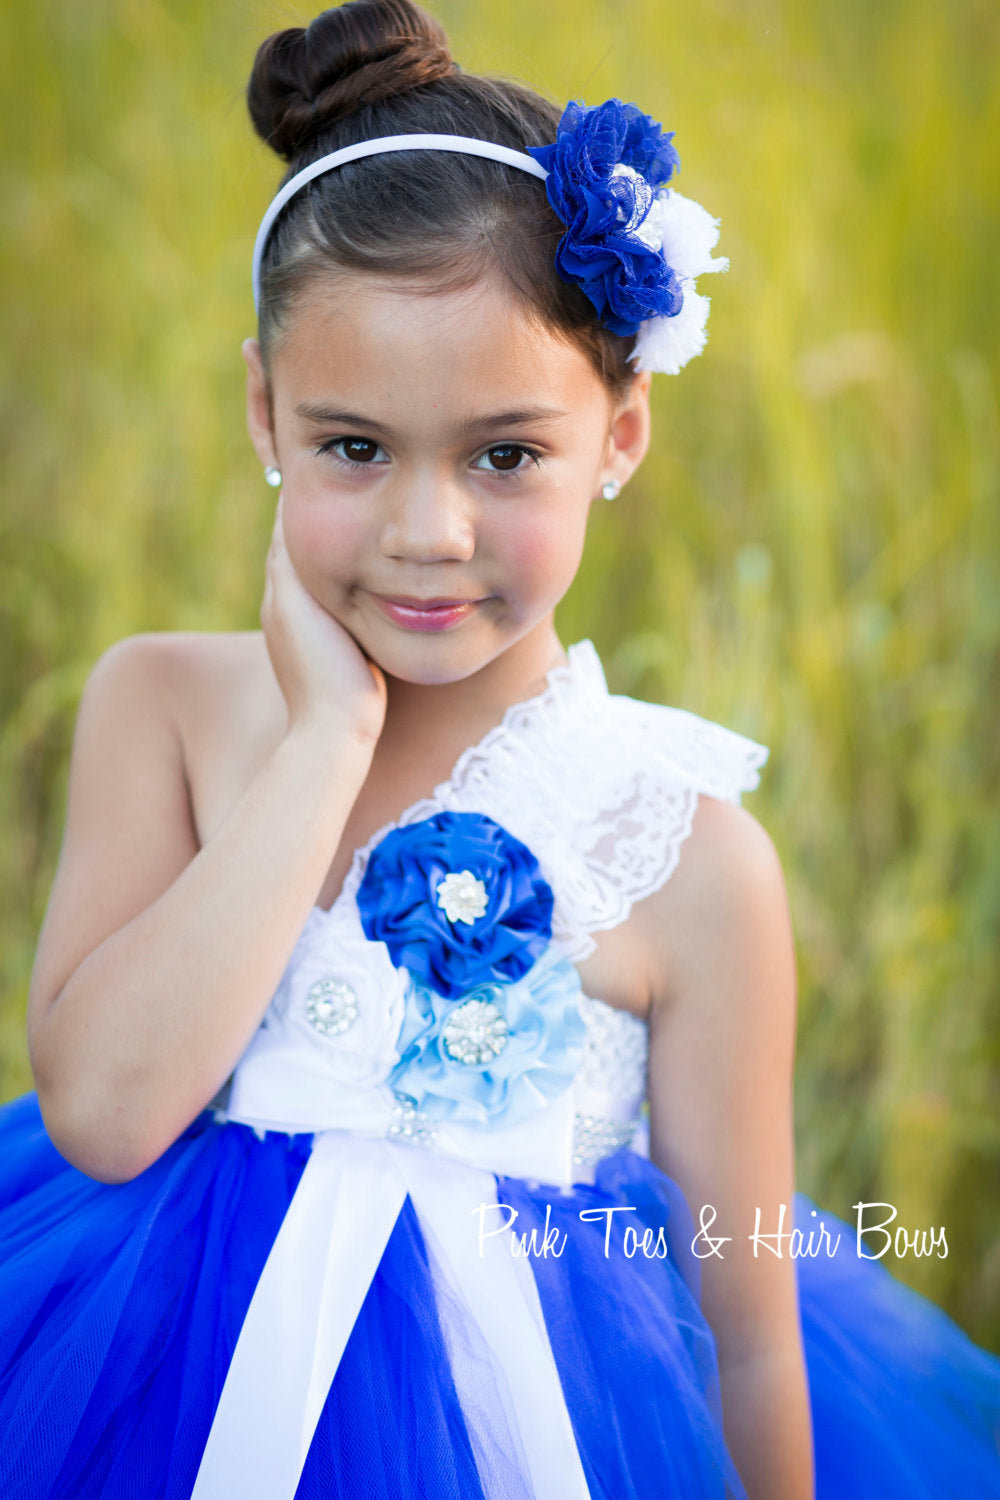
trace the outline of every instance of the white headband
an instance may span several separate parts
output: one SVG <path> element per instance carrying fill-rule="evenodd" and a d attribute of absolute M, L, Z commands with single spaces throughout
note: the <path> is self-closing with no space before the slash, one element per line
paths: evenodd
<path fill-rule="evenodd" d="M 567 229 L 556 253 L 556 267 L 562 279 L 576 282 L 591 302 L 602 325 L 624 336 L 636 335 L 629 360 L 635 370 L 675 374 L 705 346 L 709 299 L 697 292 L 694 280 L 704 272 L 726 270 L 728 260 L 711 255 L 718 238 L 718 222 L 700 205 L 663 186 L 655 188 L 645 175 L 652 161 L 659 164 L 653 180 L 664 183 L 677 163 L 670 136 L 661 136 L 661 126 L 631 106 L 612 99 L 592 110 L 571 102 L 560 121 L 557 143 L 531 155 L 499 144 L 458 135 L 426 133 L 394 135 L 361 142 L 327 154 L 295 175 L 280 189 L 266 211 L 255 240 L 252 269 L 254 301 L 259 313 L 261 265 L 269 233 L 282 209 L 301 188 L 319 176 L 349 162 L 378 154 L 409 150 L 435 150 L 466 154 L 512 166 L 546 183 L 549 201 Z M 590 127 L 638 136 L 626 142 L 626 155 L 642 164 L 642 174 L 625 159 L 606 170 L 606 162 L 590 160 Z M 604 220 L 594 227 L 589 213 L 594 192 L 604 201 Z M 650 276 L 650 251 L 659 252 L 660 263 Z M 603 235 L 611 253 L 594 255 Z M 633 286 L 638 278 L 643 294 L 637 301 Z M 549 161 L 551 172 L 537 159 L 540 155 Z"/>
<path fill-rule="evenodd" d="M 456 135 L 423 133 L 397 135 L 373 139 L 342 148 L 322 157 L 298 173 L 279 190 L 266 211 L 257 233 L 253 253 L 252 276 L 255 307 L 259 312 L 260 290 L 260 268 L 268 236 L 276 218 L 287 203 L 302 187 L 319 176 L 344 164 L 372 155 L 405 150 L 441 150 L 471 155 L 494 160 L 518 168 L 544 181 L 548 176 L 547 170 L 525 153 L 497 144 Z"/>

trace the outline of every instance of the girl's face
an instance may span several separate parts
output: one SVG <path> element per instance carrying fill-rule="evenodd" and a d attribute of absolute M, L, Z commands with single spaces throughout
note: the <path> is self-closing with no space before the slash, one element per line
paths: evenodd
<path fill-rule="evenodd" d="M 351 275 L 305 292 L 272 358 L 268 393 L 256 341 L 247 340 L 249 426 L 261 462 L 278 466 L 283 476 L 283 520 L 287 551 L 305 586 L 390 676 L 420 684 L 443 683 L 468 677 L 533 632 L 551 633 L 553 608 L 566 591 L 579 567 L 589 506 L 609 478 L 624 483 L 644 455 L 648 439 L 648 377 L 638 377 L 625 401 L 616 405 L 582 351 L 542 327 L 509 295 L 489 281 L 464 290 L 422 293 L 382 280 Z"/>

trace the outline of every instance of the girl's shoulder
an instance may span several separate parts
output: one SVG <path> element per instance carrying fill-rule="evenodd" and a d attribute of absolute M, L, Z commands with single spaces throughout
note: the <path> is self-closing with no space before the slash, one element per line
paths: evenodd
<path fill-rule="evenodd" d="M 212 631 L 178 630 L 161 632 L 140 632 L 121 638 L 105 650 L 95 663 L 88 684 L 114 680 L 130 680 L 136 685 L 148 683 L 168 692 L 175 707 L 196 701 L 206 692 L 223 693 L 228 698 L 252 686 L 257 688 L 268 664 L 262 631 Z"/>
<path fill-rule="evenodd" d="M 247 721 L 252 685 L 264 681 L 264 652 L 250 633 L 210 634 L 192 630 L 128 635 L 101 653 L 85 683 L 73 733 L 63 837 L 28 992 L 28 1034 L 76 967 L 102 942 L 150 905 L 192 861 L 202 844 L 207 810 L 214 816 L 240 794 L 238 760 L 232 748 Z"/>
<path fill-rule="evenodd" d="M 262 631 L 211 631 L 179 630 L 159 632 L 139 632 L 121 638 L 105 649 L 92 667 L 85 690 L 89 696 L 126 685 L 135 690 L 145 687 L 169 694 L 171 706 L 182 706 L 207 691 L 236 693 L 252 683 L 256 686 L 268 659 Z"/>
<path fill-rule="evenodd" d="M 271 675 L 262 636 L 251 633 L 170 632 L 137 634 L 123 638 L 102 653 L 87 678 L 77 715 L 68 781 L 63 842 L 38 947 L 29 998 L 29 1029 L 81 960 L 103 940 L 149 906 L 176 879 L 241 795 L 276 734 L 276 684 Z"/>
<path fill-rule="evenodd" d="M 152 822 L 158 809 L 161 828 L 187 825 L 195 853 L 225 818 L 284 732 L 284 703 L 270 667 L 262 632 L 140 632 L 117 640 L 99 656 L 86 681 L 77 716 L 67 810 L 68 830 L 103 819 L 118 787 L 121 812 L 134 820 L 145 810 Z M 134 806 L 124 808 L 125 796 L 131 796 Z"/>
<path fill-rule="evenodd" d="M 199 844 L 218 826 L 285 730 L 285 705 L 270 664 L 262 631 L 174 631 L 139 633 L 121 639 L 104 652 L 89 677 L 84 697 L 102 698 L 127 735 L 129 725 L 143 723 L 145 735 L 157 724 L 161 743 L 174 742 L 178 772 L 183 776 Z"/>

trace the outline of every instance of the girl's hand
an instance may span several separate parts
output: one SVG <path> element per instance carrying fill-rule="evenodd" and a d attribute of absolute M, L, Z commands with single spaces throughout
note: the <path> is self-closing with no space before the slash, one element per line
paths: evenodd
<path fill-rule="evenodd" d="M 305 588 L 287 553 L 282 526 L 282 500 L 279 496 L 271 542 L 266 561 L 266 578 L 260 618 L 271 663 L 288 708 L 289 728 L 321 725 L 328 734 L 330 726 L 346 731 L 363 743 L 373 745 L 382 731 L 386 706 L 386 683 L 380 668 L 367 659 L 352 636 Z"/>

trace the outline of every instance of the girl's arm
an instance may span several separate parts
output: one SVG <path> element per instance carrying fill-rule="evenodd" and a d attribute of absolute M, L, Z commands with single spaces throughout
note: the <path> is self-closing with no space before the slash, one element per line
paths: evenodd
<path fill-rule="evenodd" d="M 121 642 L 100 658 L 81 701 L 71 763 L 64 842 L 39 945 L 29 996 L 29 1050 L 45 1123 L 58 1149 L 81 1170 L 104 1181 L 126 1181 L 153 1163 L 219 1090 L 256 1030 L 320 887 L 367 772 L 384 710 L 384 687 L 351 639 L 302 587 L 284 551 L 278 515 L 261 615 L 271 659 L 290 710 L 287 732 L 218 832 L 198 851 L 173 707 L 190 673 L 192 644 L 185 636 L 137 636 Z"/>
<path fill-rule="evenodd" d="M 794 1178 L 792 1098 L 795 1016 L 794 956 L 783 879 L 773 845 L 751 815 L 726 803 L 702 799 L 677 872 L 649 906 L 651 923 L 650 1153 L 653 1161 L 682 1187 L 691 1210 L 697 1235 L 704 1224 L 708 1232 L 699 1243 L 703 1307 L 717 1340 L 726 1440 L 751 1500 L 811 1500 L 813 1493 L 811 1425 L 799 1327 L 795 1267 L 785 1238 L 780 1260 L 761 1243 L 755 1258 L 752 1239 L 759 1207 L 761 1235 L 775 1235 L 783 1204 L 785 1234 L 792 1229 Z M 713 1254 L 708 1238 L 728 1237 Z"/>

